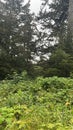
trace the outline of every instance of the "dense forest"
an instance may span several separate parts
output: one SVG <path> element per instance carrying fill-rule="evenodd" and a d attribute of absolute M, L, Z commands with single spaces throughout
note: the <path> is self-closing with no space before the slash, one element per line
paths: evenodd
<path fill-rule="evenodd" d="M 41 0 L 40 12 L 36 15 L 33 11 L 32 13 L 30 9 L 31 4 L 31 0 L 16 0 L 0 0 L 0 130 L 73 130 L 73 0 Z"/>
<path fill-rule="evenodd" d="M 73 44 L 72 37 L 71 35 L 73 31 L 72 27 L 73 21 L 72 13 L 72 4 L 70 4 L 69 5 L 69 0 L 54 0 L 50 3 L 49 4 L 49 0 L 44 0 L 41 5 L 39 13 L 36 17 L 34 13 L 32 14 L 30 10 L 30 1 L 26 2 L 28 3 L 23 4 L 23 0 L 5 0 L 5 2 L 0 1 L 0 78 L 1 80 L 8 77 L 14 73 L 14 72 L 19 73 L 23 72 L 25 69 L 31 78 L 39 76 L 50 77 L 50 76 L 69 77 L 70 75 L 73 71 Z"/>

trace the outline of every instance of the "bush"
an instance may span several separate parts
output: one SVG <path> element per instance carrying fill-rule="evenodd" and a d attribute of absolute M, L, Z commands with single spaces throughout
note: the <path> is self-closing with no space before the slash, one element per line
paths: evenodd
<path fill-rule="evenodd" d="M 33 81 L 34 80 L 28 80 L 26 72 L 21 75 L 17 75 L 17 73 L 12 80 L 4 80 L 0 82 L 0 129 L 3 130 L 32 130 L 63 130 L 67 129 L 68 130 L 72 130 L 73 120 L 72 114 L 73 112 L 73 79 L 69 78 L 64 78 L 52 77 L 47 78 L 39 77 Z"/>

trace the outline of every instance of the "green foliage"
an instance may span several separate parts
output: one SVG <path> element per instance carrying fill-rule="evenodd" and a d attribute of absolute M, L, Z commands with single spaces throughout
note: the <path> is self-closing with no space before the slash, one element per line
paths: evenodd
<path fill-rule="evenodd" d="M 4 80 L 0 82 L 0 129 L 3 130 L 32 130 L 72 130 L 73 122 L 73 115 L 72 117 L 73 111 L 73 79 L 71 78 L 61 78 L 55 77 L 57 76 L 50 78 L 52 77 L 47 78 L 39 77 L 33 81 L 34 80 L 28 80 L 26 72 L 23 72 L 21 76 L 15 74 L 14 79 L 10 80 Z"/>
<path fill-rule="evenodd" d="M 43 0 L 41 6 L 40 13 L 39 11 L 38 21 L 40 22 L 41 26 L 41 42 L 42 40 L 44 44 L 40 45 L 42 46 L 41 52 L 47 56 L 47 60 L 43 58 L 44 62 L 46 60 L 45 64 L 44 65 L 43 70 L 45 70 L 44 74 L 42 75 L 47 76 L 56 76 L 65 77 L 69 77 L 71 72 L 73 72 L 73 43 L 71 33 L 69 31 L 69 19 L 70 21 L 68 14 L 71 15 L 71 12 L 72 5 L 68 3 L 70 3 L 70 1 L 68 0 L 53 0 L 50 2 L 47 0 Z M 48 57 L 48 53 L 52 55 Z M 40 64 L 41 67 L 43 64 L 42 62 L 42 65 Z M 71 6 L 71 7 L 68 6 L 71 5 Z M 73 23 L 72 21 L 71 25 Z M 71 29 L 72 31 L 72 26 Z M 69 11 L 70 13 L 68 13 Z M 46 65 L 47 63 L 47 67 Z"/>
<path fill-rule="evenodd" d="M 8 74 L 12 74 L 12 72 L 17 71 L 17 72 L 21 72 L 26 69 L 27 71 L 30 65 L 32 65 L 31 60 L 32 58 L 31 53 L 34 52 L 35 43 L 33 48 L 33 44 L 32 39 L 33 31 L 33 27 L 32 23 L 33 19 L 33 15 L 30 12 L 30 1 L 28 0 L 26 4 L 26 1 L 24 5 L 22 4 L 24 0 L 5 0 L 5 2 L 1 1 L 0 2 L 0 15 L 1 19 L 0 20 L 0 79 L 5 79 Z"/>
<path fill-rule="evenodd" d="M 45 41 L 47 41 L 47 45 L 46 48 L 48 48 L 44 50 L 47 50 L 43 52 L 47 52 L 45 53 L 50 52 L 50 46 L 52 46 L 51 44 L 52 40 L 53 42 L 55 37 L 56 39 L 56 40 L 55 44 L 60 43 L 57 45 L 63 47 L 65 39 L 66 39 L 67 35 L 67 30 L 68 32 L 67 26 L 68 28 L 68 21 L 67 23 L 68 19 L 67 20 L 68 16 L 69 2 L 69 0 L 53 0 L 50 2 L 47 0 L 43 0 L 41 6 L 41 8 L 39 14 L 38 19 L 40 22 L 42 26 L 42 30 L 41 32 L 43 36 L 42 39 L 43 41 L 43 37 L 45 37 Z M 53 47 L 53 49 L 51 51 L 55 49 L 55 47 Z M 43 35 L 43 30 L 45 30 L 44 33 Z M 52 31 L 49 31 L 50 28 Z"/>
<path fill-rule="evenodd" d="M 73 78 L 73 72 L 71 72 L 70 75 L 71 78 Z"/>
<path fill-rule="evenodd" d="M 72 56 L 67 53 L 63 50 L 62 49 L 58 49 L 53 53 L 52 54 L 50 58 L 49 63 L 49 64 L 51 68 L 51 69 L 52 70 L 48 69 L 50 71 L 48 75 L 50 75 L 50 77 L 52 72 L 52 76 L 54 75 L 64 77 L 69 77 L 71 72 L 73 71 L 73 63 Z"/>

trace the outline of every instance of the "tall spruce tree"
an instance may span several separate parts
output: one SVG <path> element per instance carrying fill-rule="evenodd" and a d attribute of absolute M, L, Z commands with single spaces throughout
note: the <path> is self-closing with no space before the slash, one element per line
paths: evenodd
<path fill-rule="evenodd" d="M 31 56 L 33 49 L 32 36 L 33 32 L 32 25 L 32 16 L 30 12 L 30 2 L 29 0 L 26 4 L 24 0 L 5 0 L 5 2 L 0 2 L 0 7 L 1 5 L 0 12 L 0 43 L 0 49 L 1 57 L 3 52 L 4 54 L 4 58 L 6 58 L 6 62 L 10 68 L 10 70 L 5 66 L 4 61 L 5 63 L 5 60 L 1 60 L 0 63 L 1 68 L 0 76 L 3 73 L 4 76 L 10 72 L 11 69 L 12 70 L 14 70 L 20 72 L 25 69 L 29 70 L 27 69 L 30 67 L 28 67 L 31 62 L 32 57 Z M 3 70 L 7 70 L 7 72 L 5 71 L 2 72 L 2 68 Z M 3 63 L 4 65 L 4 67 L 3 68 Z"/>
<path fill-rule="evenodd" d="M 73 35 L 73 0 L 69 0 L 69 13 L 68 20 L 69 30 L 72 35 Z"/>
<path fill-rule="evenodd" d="M 40 22 L 45 30 L 45 31 L 48 30 L 48 42 L 51 42 L 53 40 L 56 44 L 57 42 L 59 43 L 63 43 L 63 42 L 67 35 L 67 23 L 68 19 L 67 21 L 68 15 L 68 10 L 69 4 L 69 0 L 52 0 L 51 4 L 50 2 L 49 4 L 49 0 L 44 0 L 42 3 L 40 12 L 39 17 Z M 56 37 L 56 41 L 55 39 Z"/>
<path fill-rule="evenodd" d="M 67 41 L 68 43 L 67 44 L 68 44 L 68 51 L 69 51 L 69 53 L 71 53 L 71 55 L 73 56 L 73 1 L 72 0 L 69 0 L 69 9 L 68 9 L 68 38 L 67 38 Z M 69 44 L 68 44 L 69 43 Z"/>
<path fill-rule="evenodd" d="M 70 75 L 70 71 L 71 73 L 73 70 L 73 57 L 72 40 L 70 36 L 69 38 L 68 27 L 68 18 L 70 14 L 68 11 L 69 11 L 70 5 L 69 0 L 52 0 L 51 4 L 50 2 L 49 4 L 49 0 L 44 0 L 42 3 L 41 9 L 38 19 L 40 22 L 43 30 L 41 31 L 43 32 L 44 29 L 46 33 L 48 34 L 44 36 L 47 40 L 49 44 L 47 44 L 48 46 L 46 47 L 47 53 L 50 52 L 51 52 L 51 54 L 50 59 L 46 62 L 48 69 L 48 71 L 45 67 L 45 76 L 51 76 L 56 75 L 61 76 L 65 76 L 65 77 Z M 51 48 L 51 46 L 53 42 L 53 46 Z M 51 49 L 52 51 L 49 50 Z"/>

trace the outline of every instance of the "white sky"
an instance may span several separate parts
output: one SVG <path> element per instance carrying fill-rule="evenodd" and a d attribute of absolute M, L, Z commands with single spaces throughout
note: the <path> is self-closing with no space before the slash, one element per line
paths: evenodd
<path fill-rule="evenodd" d="M 42 3 L 42 0 L 30 0 L 31 4 L 30 8 L 32 12 L 34 12 L 36 14 L 39 12 L 41 3 Z M 52 0 L 48 0 L 50 4 L 52 1 Z"/>
<path fill-rule="evenodd" d="M 39 12 L 41 3 L 41 0 L 31 0 L 31 8 L 30 6 L 31 11 L 36 13 L 37 14 Z"/>

